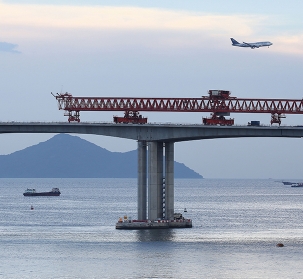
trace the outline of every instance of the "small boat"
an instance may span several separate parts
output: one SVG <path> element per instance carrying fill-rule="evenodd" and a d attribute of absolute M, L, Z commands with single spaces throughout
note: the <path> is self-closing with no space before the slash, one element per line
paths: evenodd
<path fill-rule="evenodd" d="M 49 192 L 37 192 L 36 189 L 28 188 L 28 190 L 27 188 L 23 194 L 25 196 L 60 196 L 61 192 L 60 192 L 59 188 L 54 188 Z"/>
<path fill-rule="evenodd" d="M 293 187 L 303 187 L 303 183 L 294 183 L 290 186 Z"/>
<path fill-rule="evenodd" d="M 290 185 L 294 184 L 294 182 L 284 181 L 281 182 L 285 185 Z"/>

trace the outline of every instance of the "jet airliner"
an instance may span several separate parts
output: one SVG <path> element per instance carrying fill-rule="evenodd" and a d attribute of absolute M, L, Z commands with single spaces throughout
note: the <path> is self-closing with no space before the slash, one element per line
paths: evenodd
<path fill-rule="evenodd" d="M 245 47 L 250 47 L 252 49 L 266 46 L 268 47 L 272 45 L 272 43 L 268 41 L 263 42 L 247 43 L 246 42 L 240 43 L 233 38 L 231 38 L 232 44 L 232 46 Z"/>

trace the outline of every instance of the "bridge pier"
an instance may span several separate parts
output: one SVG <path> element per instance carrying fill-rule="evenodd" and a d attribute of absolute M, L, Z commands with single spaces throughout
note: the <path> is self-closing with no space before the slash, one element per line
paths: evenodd
<path fill-rule="evenodd" d="M 174 142 L 165 142 L 165 219 L 169 220 L 173 220 L 174 218 Z"/>
<path fill-rule="evenodd" d="M 124 219 L 120 218 L 116 225 L 116 229 L 155 229 L 178 228 L 192 228 L 192 222 L 190 219 L 186 219 L 179 213 L 175 218 L 174 213 L 174 142 L 154 141 L 146 143 L 145 141 L 138 141 L 138 220 Z M 147 200 L 147 179 L 148 181 L 148 203 Z M 147 164 L 148 166 L 148 180 L 147 177 Z M 149 216 L 145 216 L 147 212 Z"/>
<path fill-rule="evenodd" d="M 138 195 L 137 200 L 138 220 L 146 220 L 147 218 L 147 210 L 146 212 L 147 205 L 147 146 L 145 141 L 138 141 L 138 188 L 137 193 Z"/>
<path fill-rule="evenodd" d="M 163 142 L 149 142 L 148 145 L 148 219 L 150 220 L 163 219 Z"/>
<path fill-rule="evenodd" d="M 142 141 L 138 141 L 138 220 L 155 220 L 159 219 L 172 220 L 174 217 L 174 142 L 148 142 L 148 204 L 147 201 L 147 160 L 146 143 Z M 148 215 L 147 217 L 146 210 L 148 206 Z M 163 152 L 165 148 L 165 157 Z"/>

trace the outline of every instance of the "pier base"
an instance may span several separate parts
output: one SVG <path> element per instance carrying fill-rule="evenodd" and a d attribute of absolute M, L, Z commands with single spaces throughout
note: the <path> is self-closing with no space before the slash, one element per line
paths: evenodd
<path fill-rule="evenodd" d="M 179 228 L 191 228 L 192 226 L 192 221 L 188 219 L 184 220 L 186 221 L 178 222 L 170 220 L 153 221 L 147 220 L 130 220 L 127 222 L 116 223 L 116 229 L 132 230 L 147 229 L 158 229 Z"/>
<path fill-rule="evenodd" d="M 116 224 L 116 229 L 134 230 L 145 229 L 158 229 L 179 228 L 191 228 L 192 226 L 192 220 L 190 219 L 186 219 L 179 213 L 176 214 L 182 217 L 180 218 L 179 218 L 171 220 L 153 220 L 155 221 L 147 220 L 136 220 L 128 219 L 127 216 L 124 216 L 124 220 L 120 217 L 119 220 Z"/>

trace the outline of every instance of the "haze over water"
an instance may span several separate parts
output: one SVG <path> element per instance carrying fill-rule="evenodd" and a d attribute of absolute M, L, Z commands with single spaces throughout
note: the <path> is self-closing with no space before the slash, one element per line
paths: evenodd
<path fill-rule="evenodd" d="M 179 179 L 175 180 L 175 212 L 182 212 L 184 216 L 193 220 L 193 229 L 180 229 L 141 231 L 123 231 L 115 229 L 115 222 L 126 214 L 136 219 L 137 197 L 137 179 L 1 179 L 0 207 L 0 278 L 40 278 L 168 278 L 301 278 L 303 270 L 301 262 L 303 255 L 303 217 L 302 210 L 303 188 L 291 188 L 273 180 L 187 180 Z M 60 197 L 23 197 L 22 193 L 27 188 L 35 188 L 39 191 L 46 191 L 58 186 L 62 193 Z M 276 247 L 277 242 L 282 242 L 286 246 L 282 248 Z M 30 210 L 30 205 L 34 205 L 34 210 Z M 187 212 L 183 213 L 185 207 Z"/>

